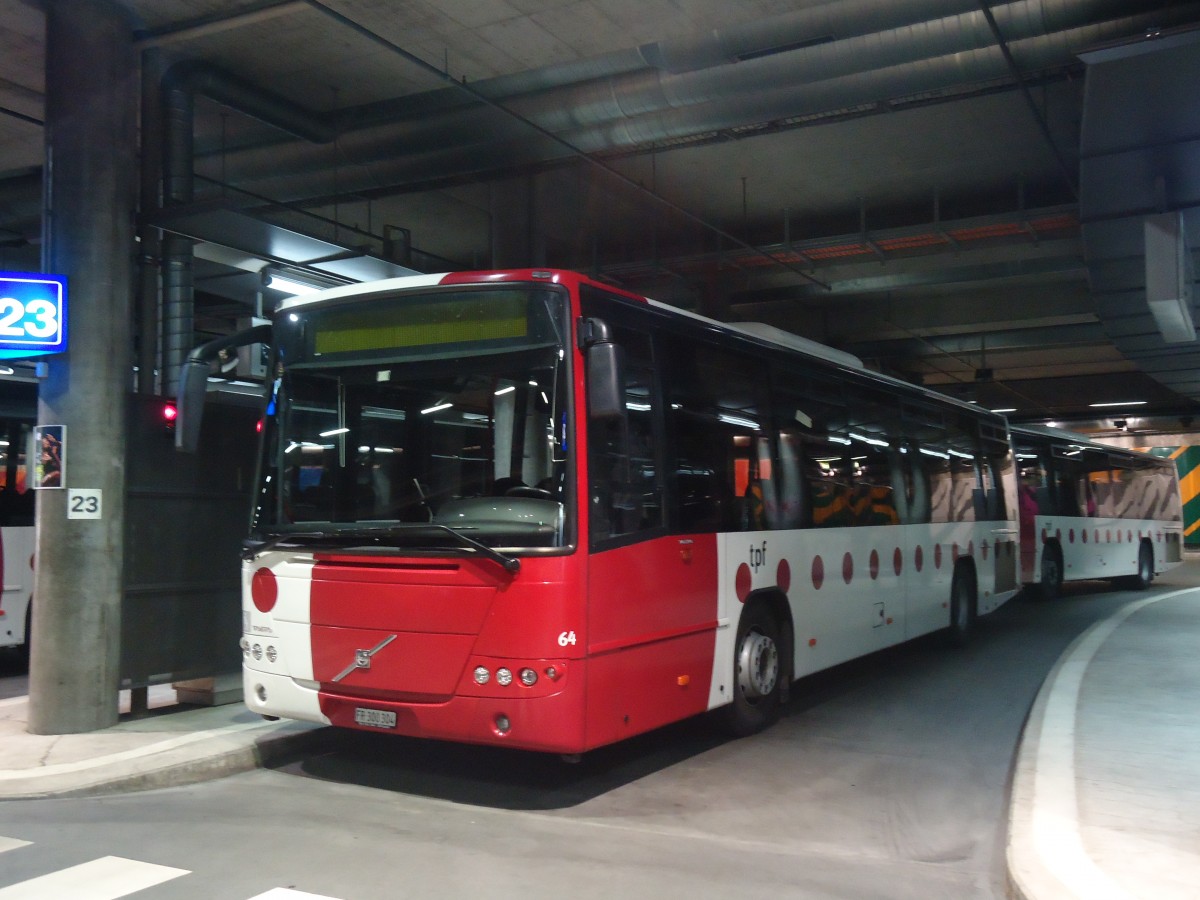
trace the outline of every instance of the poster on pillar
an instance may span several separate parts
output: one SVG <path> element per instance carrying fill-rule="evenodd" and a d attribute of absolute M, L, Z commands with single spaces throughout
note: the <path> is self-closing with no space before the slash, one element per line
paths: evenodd
<path fill-rule="evenodd" d="M 33 488 L 38 489 L 56 489 L 64 487 L 66 452 L 65 425 L 43 425 L 34 427 L 32 434 L 34 461 L 34 475 Z"/>
<path fill-rule="evenodd" d="M 19 359 L 64 352 L 67 348 L 66 333 L 67 296 L 65 277 L 61 275 L 0 271 L 0 359 Z"/>

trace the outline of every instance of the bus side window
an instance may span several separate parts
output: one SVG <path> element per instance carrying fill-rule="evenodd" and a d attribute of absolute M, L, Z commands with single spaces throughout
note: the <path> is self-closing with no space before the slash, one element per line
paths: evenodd
<path fill-rule="evenodd" d="M 772 527 L 775 510 L 775 474 L 765 367 L 758 359 L 683 340 L 664 341 L 669 401 L 669 432 L 672 439 L 674 490 L 674 520 L 683 533 L 729 530 L 759 530 Z"/>

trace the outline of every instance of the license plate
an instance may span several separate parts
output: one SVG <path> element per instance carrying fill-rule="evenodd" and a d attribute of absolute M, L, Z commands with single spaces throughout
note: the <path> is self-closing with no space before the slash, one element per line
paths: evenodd
<path fill-rule="evenodd" d="M 359 707 L 355 709 L 355 720 L 356 724 L 382 728 L 396 728 L 396 712 Z"/>

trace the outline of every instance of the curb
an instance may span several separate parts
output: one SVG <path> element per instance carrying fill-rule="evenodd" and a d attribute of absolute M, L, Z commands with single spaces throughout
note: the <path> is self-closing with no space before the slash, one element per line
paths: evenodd
<path fill-rule="evenodd" d="M 260 727 L 276 729 L 274 733 L 262 734 L 246 729 L 230 734 L 218 734 L 188 747 L 157 750 L 150 744 L 143 753 L 113 761 L 100 757 L 91 765 L 76 771 L 47 773 L 31 770 L 27 776 L 19 775 L 0 783 L 0 800 L 44 799 L 58 797 L 90 797 L 187 785 L 256 769 L 277 766 L 327 745 L 332 737 L 331 727 L 288 722 L 283 724 L 265 723 Z"/>

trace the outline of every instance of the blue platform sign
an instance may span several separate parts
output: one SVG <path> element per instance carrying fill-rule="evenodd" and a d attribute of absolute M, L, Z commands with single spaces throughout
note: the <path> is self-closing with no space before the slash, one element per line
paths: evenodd
<path fill-rule="evenodd" d="M 66 329 L 67 297 L 65 276 L 0 271 L 0 359 L 29 357 L 52 353 L 59 353 L 67 350 Z"/>

